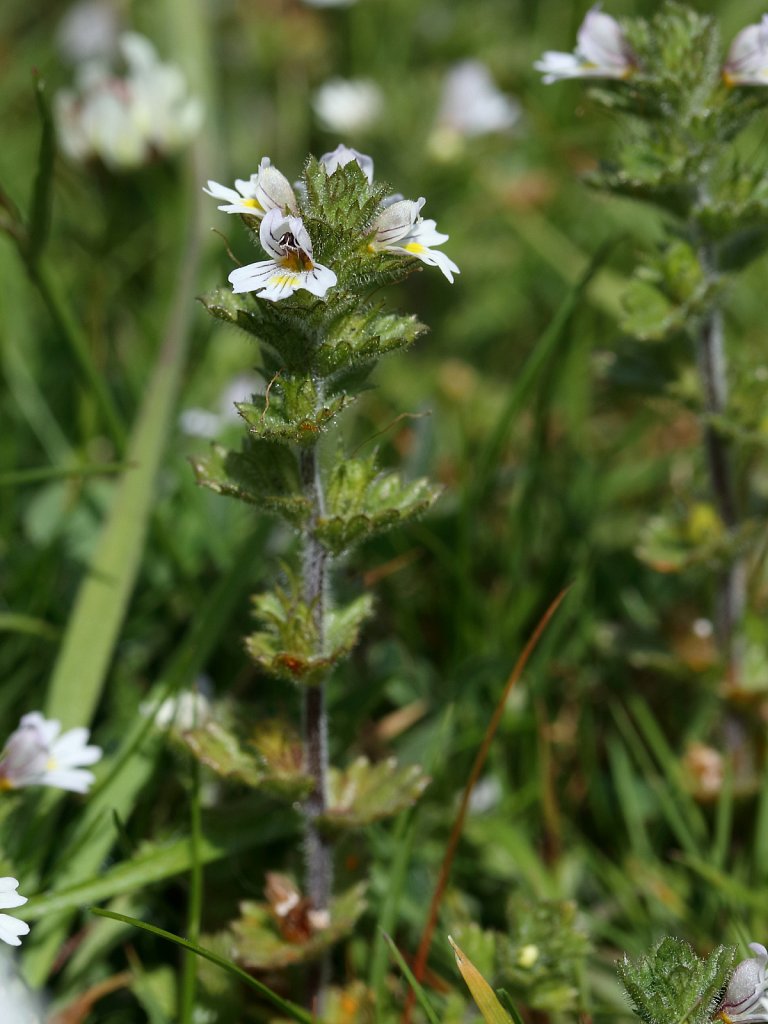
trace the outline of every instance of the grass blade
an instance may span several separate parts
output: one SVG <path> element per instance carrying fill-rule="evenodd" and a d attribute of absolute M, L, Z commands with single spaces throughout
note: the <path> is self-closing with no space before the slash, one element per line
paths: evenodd
<path fill-rule="evenodd" d="M 242 982 L 256 991 L 267 1001 L 300 1024 L 318 1024 L 317 1020 L 307 1011 L 288 1000 L 282 998 L 265 985 L 230 961 L 207 949 L 165 930 L 134 918 L 93 907 L 91 910 L 94 914 L 136 927 L 180 946 L 184 949 L 213 963 L 236 977 Z"/>
<path fill-rule="evenodd" d="M 34 185 L 29 219 L 27 245 L 27 257 L 32 265 L 36 262 L 46 243 L 50 226 L 51 212 L 53 171 L 56 151 L 54 125 L 44 81 L 36 75 L 34 83 L 35 98 L 41 123 L 41 135 L 37 169 Z"/>
<path fill-rule="evenodd" d="M 431 1024 L 440 1024 L 440 1020 L 428 1000 L 426 994 L 405 961 L 389 934 L 383 933 L 384 938 L 390 949 L 392 955 L 410 986 L 410 991 L 424 1011 Z"/>
<path fill-rule="evenodd" d="M 199 937 L 202 913 L 203 876 L 201 855 L 202 829 L 200 798 L 200 764 L 196 758 L 192 758 L 191 772 L 190 821 L 190 847 L 191 865 L 188 901 L 187 934 L 192 942 L 196 943 Z M 181 985 L 181 1024 L 192 1024 L 193 1020 L 196 989 L 196 957 L 192 951 L 188 951 L 184 957 Z"/>

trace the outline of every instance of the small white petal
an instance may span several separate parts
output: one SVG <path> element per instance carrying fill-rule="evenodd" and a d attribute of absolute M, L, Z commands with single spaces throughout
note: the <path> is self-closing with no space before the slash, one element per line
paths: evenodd
<path fill-rule="evenodd" d="M 604 69 L 613 68 L 622 75 L 626 71 L 628 64 L 628 47 L 622 30 L 617 20 L 601 11 L 596 4 L 587 14 L 577 34 L 577 51 L 591 64 Z"/>
<path fill-rule="evenodd" d="M 0 908 L 5 909 L 10 909 L 22 906 L 27 902 L 27 898 L 21 895 L 16 891 L 19 884 L 18 880 L 12 877 L 0 878 Z"/>
<path fill-rule="evenodd" d="M 47 785 L 67 791 L 86 794 L 96 778 L 92 772 L 75 768 L 56 768 L 47 772 L 43 781 Z"/>
<path fill-rule="evenodd" d="M 337 276 L 334 271 L 327 267 L 318 263 L 315 263 L 312 270 L 303 273 L 300 287 L 319 297 L 324 297 L 328 290 L 336 285 L 337 281 Z"/>
<path fill-rule="evenodd" d="M 598 3 L 589 10 L 578 31 L 575 53 L 565 53 L 558 51 L 546 51 L 533 67 L 543 74 L 545 85 L 567 78 L 607 78 L 622 79 L 628 77 L 635 68 L 636 59 L 618 22 L 612 17 L 602 12 Z"/>
<path fill-rule="evenodd" d="M 237 191 L 212 180 L 208 180 L 207 186 L 202 189 L 207 194 L 218 199 L 223 199 L 233 203 L 241 201 L 242 197 Z"/>
<path fill-rule="evenodd" d="M 737 34 L 730 46 L 723 70 L 723 76 L 727 85 L 768 85 L 768 15 L 764 15 L 760 23 L 748 26 Z"/>
<path fill-rule="evenodd" d="M 406 200 L 401 200 L 387 206 L 378 217 L 374 225 L 375 231 L 375 244 L 383 246 L 391 244 L 407 235 L 414 225 L 425 202 L 425 198 L 420 198 L 417 202 Z"/>
<path fill-rule="evenodd" d="M 5 914 L 0 914 L 0 939 L 10 945 L 15 946 L 20 946 L 21 942 L 19 936 L 27 935 L 31 929 L 28 924 L 13 917 Z"/>
<path fill-rule="evenodd" d="M 285 251 L 280 242 L 284 235 L 291 230 L 289 224 L 291 219 L 280 210 L 276 208 L 269 211 L 263 219 L 260 228 L 260 242 L 265 251 L 276 259 L 285 255 Z"/>
<path fill-rule="evenodd" d="M 275 271 L 276 265 L 275 260 L 265 260 L 234 269 L 228 276 L 228 280 L 233 286 L 233 292 L 239 293 L 257 290 L 265 284 Z"/>

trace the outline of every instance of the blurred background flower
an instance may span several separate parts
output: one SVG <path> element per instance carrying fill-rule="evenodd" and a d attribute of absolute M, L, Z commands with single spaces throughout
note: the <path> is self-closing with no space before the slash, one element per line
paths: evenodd
<path fill-rule="evenodd" d="M 72 159 L 79 162 L 96 160 L 113 170 L 131 170 L 162 156 L 170 155 L 188 143 L 201 128 L 203 113 L 201 100 L 189 93 L 184 75 L 178 67 L 160 61 L 152 43 L 138 33 L 128 32 L 119 36 L 118 49 L 126 67 L 124 75 L 117 76 L 101 58 L 84 60 L 77 68 L 75 89 L 57 92 L 54 108 L 61 149 Z M 107 31 L 89 41 L 91 49 L 106 41 Z"/>
<path fill-rule="evenodd" d="M 517 125 L 521 117 L 521 107 L 518 101 L 500 91 L 496 85 L 488 67 L 481 60 L 469 59 L 455 64 L 445 75 L 436 123 L 429 140 L 430 149 L 436 156 L 450 156 L 464 145 L 464 140 L 487 134 L 508 131 Z"/>
<path fill-rule="evenodd" d="M 316 90 L 312 99 L 312 105 L 322 127 L 331 132 L 342 133 L 353 133 L 365 131 L 377 121 L 384 107 L 384 98 L 382 90 L 374 81 L 367 79 L 350 79 L 334 78 L 327 81 Z"/>

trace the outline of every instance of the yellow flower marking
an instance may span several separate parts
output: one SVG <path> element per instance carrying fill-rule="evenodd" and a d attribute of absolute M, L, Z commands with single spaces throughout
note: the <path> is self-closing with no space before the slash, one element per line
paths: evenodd
<path fill-rule="evenodd" d="M 300 275 L 288 273 L 286 274 L 279 274 L 275 275 L 269 279 L 269 284 L 274 286 L 295 285 L 300 279 Z"/>
<path fill-rule="evenodd" d="M 404 246 L 404 249 L 409 252 L 416 254 L 422 253 L 426 251 L 426 247 L 419 243 L 415 242 L 410 242 Z"/>
<path fill-rule="evenodd" d="M 257 210 L 263 210 L 262 205 L 254 198 L 244 198 L 241 203 L 246 206 L 251 207 Z"/>
<path fill-rule="evenodd" d="M 9 791 L 15 788 L 13 784 L 9 779 L 0 776 L 0 791 Z"/>

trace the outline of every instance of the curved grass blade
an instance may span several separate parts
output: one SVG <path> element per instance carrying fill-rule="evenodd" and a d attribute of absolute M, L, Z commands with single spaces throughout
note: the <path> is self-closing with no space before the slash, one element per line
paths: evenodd
<path fill-rule="evenodd" d="M 425 991 L 414 976 L 391 937 L 387 933 L 382 933 L 385 940 L 389 947 L 393 957 L 403 973 L 411 988 L 411 992 L 422 1008 L 431 1024 L 440 1024 L 440 1020 L 428 1000 Z"/>
<path fill-rule="evenodd" d="M 300 1024 L 318 1024 L 317 1019 L 300 1006 L 282 998 L 265 985 L 231 962 L 207 949 L 165 930 L 137 919 L 103 909 L 92 907 L 91 912 L 99 916 L 115 920 L 122 923 L 131 925 L 174 943 L 186 950 L 206 959 L 225 970 L 256 991 L 266 1000 Z M 440 1024 L 435 1019 L 434 1024 Z"/>

